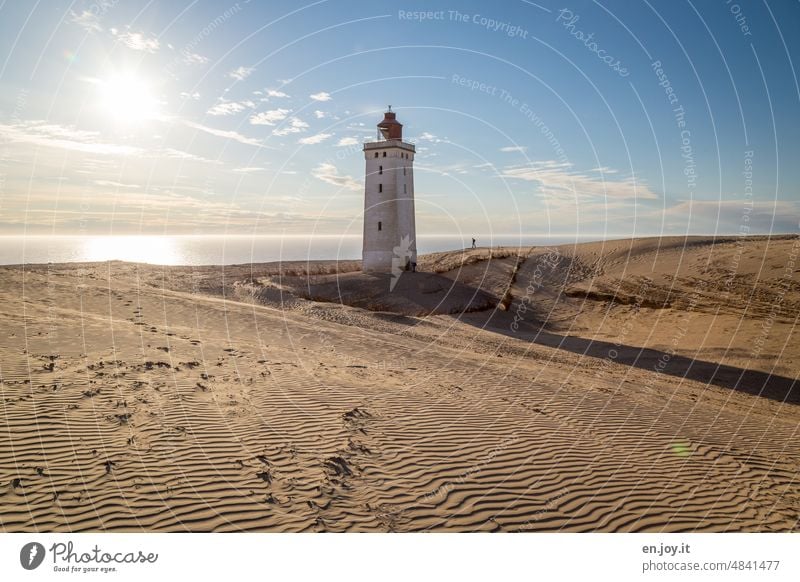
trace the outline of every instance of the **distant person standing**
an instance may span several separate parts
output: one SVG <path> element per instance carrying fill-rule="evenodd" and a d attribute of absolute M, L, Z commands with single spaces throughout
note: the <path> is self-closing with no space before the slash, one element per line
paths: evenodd
<path fill-rule="evenodd" d="M 476 247 L 476 240 L 473 236 L 472 241 L 472 247 L 470 248 L 475 249 Z"/>

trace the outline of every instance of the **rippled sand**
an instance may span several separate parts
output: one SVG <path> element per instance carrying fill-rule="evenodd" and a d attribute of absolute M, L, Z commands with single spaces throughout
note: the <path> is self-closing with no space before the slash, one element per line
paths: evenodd
<path fill-rule="evenodd" d="M 396 294 L 369 286 L 388 282 L 356 273 L 303 276 L 303 265 L 188 268 L 105 263 L 0 268 L 0 529 L 6 531 L 168 530 L 173 531 L 553 531 L 797 531 L 800 468 L 797 317 L 800 312 L 798 238 L 777 239 L 649 239 L 546 248 L 440 253 L 419 260 L 427 274 L 404 274 Z M 314 273 L 333 272 L 331 264 L 319 264 Z"/>

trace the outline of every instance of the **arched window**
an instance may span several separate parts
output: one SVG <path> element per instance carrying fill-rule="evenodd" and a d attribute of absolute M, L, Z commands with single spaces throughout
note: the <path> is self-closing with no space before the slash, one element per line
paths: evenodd
<path fill-rule="evenodd" d="M 381 182 L 379 185 L 379 192 L 382 192 L 383 191 L 382 184 Z"/>
<path fill-rule="evenodd" d="M 383 174 L 383 166 L 381 166 L 383 165 L 379 166 L 379 174 Z"/>
<path fill-rule="evenodd" d="M 384 157 L 386 157 L 387 153 L 386 155 L 386 151 L 384 151 L 382 155 Z"/>
<path fill-rule="evenodd" d="M 380 220 L 378 223 L 378 231 L 381 231 L 382 229 L 382 223 Z"/>
<path fill-rule="evenodd" d="M 374 153 L 374 157 L 376 158 L 380 156 L 379 155 L 377 151 Z"/>

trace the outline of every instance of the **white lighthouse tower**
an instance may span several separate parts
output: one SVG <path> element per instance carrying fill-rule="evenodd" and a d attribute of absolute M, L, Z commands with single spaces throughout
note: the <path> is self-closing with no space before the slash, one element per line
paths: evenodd
<path fill-rule="evenodd" d="M 415 146 L 402 140 L 402 125 L 396 119 L 396 115 L 390 107 L 378 125 L 378 141 L 364 143 L 363 149 L 366 161 L 364 222 L 362 264 L 362 271 L 397 274 L 397 270 L 409 270 L 417 260 L 415 223 L 413 165 Z"/>

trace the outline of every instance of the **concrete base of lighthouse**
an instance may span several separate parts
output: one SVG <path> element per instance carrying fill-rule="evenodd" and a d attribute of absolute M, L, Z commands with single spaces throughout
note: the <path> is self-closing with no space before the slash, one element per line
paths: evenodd
<path fill-rule="evenodd" d="M 362 259 L 362 271 L 367 272 L 391 273 L 393 253 L 384 251 L 364 251 Z"/>

